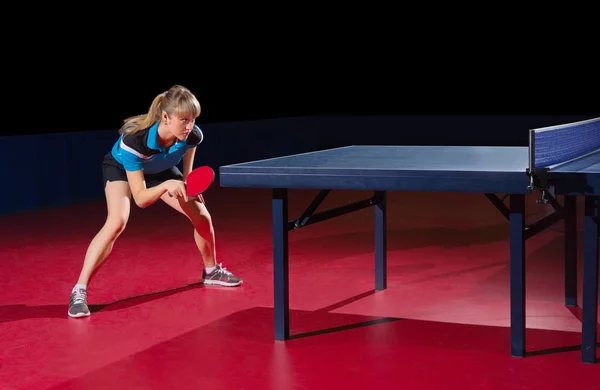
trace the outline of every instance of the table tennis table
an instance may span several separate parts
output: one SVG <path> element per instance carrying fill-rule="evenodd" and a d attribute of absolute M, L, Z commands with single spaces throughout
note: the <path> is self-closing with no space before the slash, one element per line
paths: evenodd
<path fill-rule="evenodd" d="M 577 306 L 577 256 L 576 201 L 578 196 L 584 196 L 584 254 L 582 308 L 582 332 L 581 361 L 589 363 L 596 363 L 596 338 L 598 307 L 598 213 L 600 193 L 600 118 L 529 130 L 529 146 L 398 146 L 356 145 L 220 166 L 219 171 L 220 187 L 268 188 L 272 189 L 272 225 L 274 277 L 274 335 L 276 340 L 290 340 L 289 318 L 288 233 L 293 230 L 368 207 L 374 208 L 374 282 L 376 290 L 387 289 L 386 222 L 386 192 L 391 191 L 422 191 L 482 193 L 509 221 L 510 289 L 510 331 L 511 357 L 525 357 L 525 288 L 526 240 L 559 221 L 564 219 L 565 261 L 565 305 Z M 331 190 L 373 190 L 373 197 L 320 212 L 315 211 Z M 288 191 L 294 189 L 319 189 L 315 198 L 297 219 L 288 219 Z M 539 194 L 537 201 L 546 203 L 553 208 L 552 213 L 528 225 L 525 220 L 525 196 L 532 193 Z"/>

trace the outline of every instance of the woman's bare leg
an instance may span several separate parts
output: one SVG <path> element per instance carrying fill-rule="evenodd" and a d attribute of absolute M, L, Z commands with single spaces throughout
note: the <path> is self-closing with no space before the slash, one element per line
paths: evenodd
<path fill-rule="evenodd" d="M 83 264 L 76 286 L 73 288 L 69 310 L 69 315 L 72 317 L 88 316 L 90 314 L 87 305 L 86 294 L 88 285 L 95 274 L 111 252 L 114 244 L 117 239 L 124 230 L 129 218 L 131 204 L 131 193 L 127 181 L 116 181 L 114 182 L 108 182 L 105 188 L 105 192 L 107 205 L 107 218 L 103 226 L 93 239 L 88 247 Z"/>
<path fill-rule="evenodd" d="M 211 216 L 204 203 L 196 200 L 187 202 L 170 197 L 165 193 L 161 198 L 164 202 L 188 218 L 194 227 L 193 233 L 195 242 L 203 260 L 204 268 L 203 275 L 204 283 L 209 284 L 216 284 L 224 286 L 236 286 L 241 284 L 242 280 L 223 268 L 217 262 L 216 254 L 215 233 Z"/>
<path fill-rule="evenodd" d="M 105 190 L 108 214 L 104 225 L 91 242 L 86 253 L 83 266 L 77 283 L 87 285 L 111 252 L 114 244 L 117 239 L 124 230 L 129 218 L 131 203 L 131 195 L 128 183 L 124 181 L 116 181 L 114 182 L 108 182 Z"/>

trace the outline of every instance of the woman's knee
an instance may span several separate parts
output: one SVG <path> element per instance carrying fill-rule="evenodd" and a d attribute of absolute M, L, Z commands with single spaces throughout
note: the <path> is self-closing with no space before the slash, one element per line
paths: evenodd
<path fill-rule="evenodd" d="M 195 228 L 198 229 L 204 230 L 208 230 L 212 231 L 213 230 L 213 226 L 212 221 L 210 214 L 204 214 L 204 213 L 195 216 L 191 218 L 191 221 Z"/>
<path fill-rule="evenodd" d="M 106 221 L 104 226 L 104 230 L 108 232 L 115 239 L 125 230 L 127 223 L 128 218 L 121 216 L 120 217 L 114 216 L 110 216 Z"/>
<path fill-rule="evenodd" d="M 212 217 L 208 211 L 205 207 L 199 207 L 196 211 L 188 215 L 192 223 L 197 230 L 212 231 L 213 229 Z"/>
<path fill-rule="evenodd" d="M 128 221 L 131 205 L 131 194 L 128 183 L 124 181 L 108 182 L 105 190 L 108 208 L 108 215 L 104 227 L 115 239 L 124 231 Z"/>

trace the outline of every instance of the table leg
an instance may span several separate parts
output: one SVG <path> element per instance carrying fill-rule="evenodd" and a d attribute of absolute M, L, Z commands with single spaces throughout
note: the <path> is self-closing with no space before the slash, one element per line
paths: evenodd
<path fill-rule="evenodd" d="M 386 192 L 380 192 L 380 201 L 374 205 L 374 226 L 375 238 L 374 236 L 375 246 L 374 250 L 375 256 L 375 290 L 384 290 L 387 286 L 387 246 L 386 213 Z"/>
<path fill-rule="evenodd" d="M 565 271 L 564 275 L 565 301 L 565 306 L 577 306 L 577 243 L 576 210 L 576 197 L 572 195 L 564 195 L 564 265 Z"/>
<path fill-rule="evenodd" d="M 599 206 L 600 197 L 596 196 L 586 196 L 584 210 L 584 257 L 582 311 L 582 362 L 591 363 L 596 363 L 597 322 L 598 308 L 598 274 L 599 252 L 598 246 L 599 234 L 598 226 Z"/>
<path fill-rule="evenodd" d="M 288 194 L 287 189 L 273 189 L 272 194 L 272 220 L 274 283 L 274 334 L 276 340 L 286 340 L 290 338 L 289 323 L 289 284 L 288 261 Z"/>
<path fill-rule="evenodd" d="M 525 306 L 525 255 L 526 257 L 524 232 L 525 226 L 525 196 L 522 194 L 512 194 L 510 197 L 510 208 L 509 212 L 510 230 L 510 318 L 511 352 L 511 356 L 522 357 L 525 355 L 525 329 L 526 325 Z"/>

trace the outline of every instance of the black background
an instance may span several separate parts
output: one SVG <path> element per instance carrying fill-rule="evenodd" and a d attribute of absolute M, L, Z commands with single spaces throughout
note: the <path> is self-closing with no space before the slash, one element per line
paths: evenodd
<path fill-rule="evenodd" d="M 121 10 L 107 10 L 111 19 L 94 18 L 101 8 L 57 19 L 58 10 L 36 8 L 35 19 L 28 20 L 27 35 L 21 27 L 9 33 L 4 59 L 5 93 L 3 135 L 11 135 L 116 129 L 127 116 L 146 112 L 153 98 L 174 84 L 184 84 L 197 95 L 204 109 L 198 123 L 222 122 L 294 116 L 337 114 L 344 115 L 432 115 L 441 114 L 482 115 L 600 115 L 600 75 L 592 54 L 597 48 L 591 38 L 567 37 L 563 29 L 551 28 L 525 35 L 508 35 L 512 28 L 500 23 L 485 33 L 483 23 L 476 29 L 444 29 L 441 25 L 429 35 L 404 23 L 386 24 L 373 20 L 368 24 L 347 24 L 340 28 L 339 20 L 321 21 L 318 28 L 305 22 L 289 23 L 284 19 L 276 19 L 276 25 L 265 25 L 252 20 L 223 22 L 225 13 L 213 21 L 209 13 L 196 14 L 180 6 L 159 8 L 152 18 L 126 14 Z"/>

